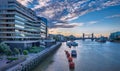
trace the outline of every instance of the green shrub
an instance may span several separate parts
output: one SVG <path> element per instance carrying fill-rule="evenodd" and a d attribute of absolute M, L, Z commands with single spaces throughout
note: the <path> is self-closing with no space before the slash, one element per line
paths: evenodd
<path fill-rule="evenodd" d="M 6 59 L 10 60 L 18 60 L 18 58 L 14 58 L 13 57 L 9 58 Z"/>
<path fill-rule="evenodd" d="M 15 48 L 14 47 L 14 52 L 15 54 L 19 54 L 20 53 L 19 49 Z"/>
<path fill-rule="evenodd" d="M 30 53 L 37 53 L 45 49 L 41 47 L 37 47 L 35 46 L 30 49 L 29 50 Z"/>
<path fill-rule="evenodd" d="M 28 51 L 26 50 L 24 50 L 23 53 L 24 55 L 28 55 Z"/>

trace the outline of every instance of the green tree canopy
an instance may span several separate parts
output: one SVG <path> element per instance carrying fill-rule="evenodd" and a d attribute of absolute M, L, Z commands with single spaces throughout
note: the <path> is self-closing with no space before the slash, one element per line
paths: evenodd
<path fill-rule="evenodd" d="M 0 42 L 0 53 L 3 53 L 7 55 L 11 55 L 12 53 L 12 52 L 9 46 L 6 44 L 2 42 L 1 44 Z"/>
<path fill-rule="evenodd" d="M 23 53 L 24 55 L 28 55 L 28 51 L 26 50 L 24 50 Z"/>
<path fill-rule="evenodd" d="M 15 48 L 14 47 L 14 52 L 15 54 L 19 54 L 20 53 L 19 49 Z"/>

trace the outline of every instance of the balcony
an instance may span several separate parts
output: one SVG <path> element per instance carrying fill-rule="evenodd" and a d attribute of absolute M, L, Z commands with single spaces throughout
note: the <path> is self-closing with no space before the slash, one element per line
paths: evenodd
<path fill-rule="evenodd" d="M 13 17 L 0 17 L 0 19 L 4 20 L 9 19 L 16 19 Z"/>
<path fill-rule="evenodd" d="M 0 14 L 16 14 L 16 12 L 0 12 Z"/>
<path fill-rule="evenodd" d="M 13 22 L 0 22 L 0 24 L 16 24 Z"/>

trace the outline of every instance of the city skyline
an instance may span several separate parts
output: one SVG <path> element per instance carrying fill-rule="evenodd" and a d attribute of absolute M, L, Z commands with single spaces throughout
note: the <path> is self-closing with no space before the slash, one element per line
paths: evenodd
<path fill-rule="evenodd" d="M 95 33 L 97 37 L 98 36 L 102 35 L 105 36 L 109 36 L 109 34 L 116 31 L 120 31 L 119 29 L 120 25 L 120 1 L 118 0 L 113 1 L 109 0 L 95 1 L 89 0 L 90 1 L 85 0 L 79 1 L 80 0 L 71 1 L 73 0 L 66 1 L 68 0 L 43 0 L 45 1 L 39 0 L 36 1 L 32 0 L 17 0 L 25 6 L 30 8 L 36 11 L 37 15 L 46 17 L 48 19 L 49 23 L 49 33 L 52 34 L 57 34 L 70 35 L 81 36 L 83 32 L 84 33 L 90 33 L 88 34 Z"/>
<path fill-rule="evenodd" d="M 89 70 L 96 71 L 113 71 L 117 70 L 120 71 L 120 36 L 120 0 L 0 0 L 0 71 L 55 71 L 91 71 Z"/>

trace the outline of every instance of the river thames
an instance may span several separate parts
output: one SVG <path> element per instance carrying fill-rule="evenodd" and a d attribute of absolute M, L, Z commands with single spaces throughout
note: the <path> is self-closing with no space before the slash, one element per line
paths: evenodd
<path fill-rule="evenodd" d="M 76 43 L 77 41 L 79 45 L 77 47 L 73 47 L 69 48 L 66 44 L 67 43 L 63 42 L 61 47 L 47 58 L 39 65 L 32 71 L 120 71 L 120 43 L 109 42 L 103 43 L 93 41 L 93 42 L 90 40 L 86 40 L 84 41 L 80 40 L 76 40 Z M 72 49 L 73 51 L 73 49 L 77 51 L 77 58 L 73 58 L 73 62 L 75 62 L 75 68 L 74 70 L 70 70 L 69 67 L 68 61 L 66 56 L 64 50 L 68 50 L 70 53 Z"/>

